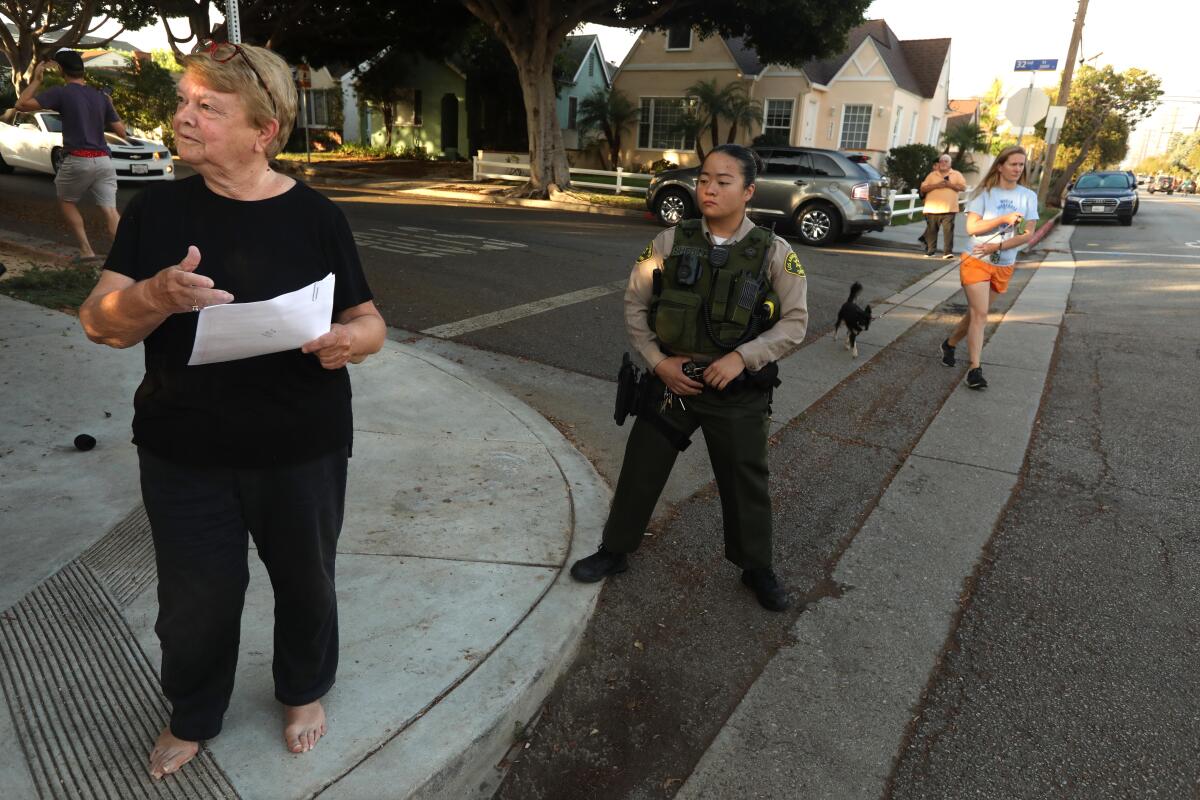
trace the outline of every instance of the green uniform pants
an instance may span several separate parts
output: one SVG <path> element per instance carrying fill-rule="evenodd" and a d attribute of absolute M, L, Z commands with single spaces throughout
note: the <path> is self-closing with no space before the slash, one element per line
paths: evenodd
<path fill-rule="evenodd" d="M 671 426 L 690 436 L 699 427 L 703 432 L 721 499 L 726 558 L 743 569 L 770 567 L 772 563 L 772 515 L 768 484 L 767 444 L 768 432 L 768 393 L 751 388 L 719 392 L 706 388 L 701 395 L 676 399 L 661 415 Z M 613 552 L 628 553 L 637 549 L 679 451 L 651 424 L 638 417 L 630 433 L 612 506 L 603 534 L 604 547 Z M 657 380 L 652 382 L 653 411 L 657 411 L 664 386 Z"/>

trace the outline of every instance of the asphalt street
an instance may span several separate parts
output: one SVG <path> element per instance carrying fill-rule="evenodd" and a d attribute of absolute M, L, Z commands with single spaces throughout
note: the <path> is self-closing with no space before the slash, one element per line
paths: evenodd
<path fill-rule="evenodd" d="M 1020 485 L 963 600 L 963 611 L 896 764 L 889 798 L 1192 798 L 1200 796 L 1200 624 L 1200 498 L 1200 431 L 1195 422 L 1195 399 L 1200 389 L 1200 334 L 1194 322 L 1200 310 L 1200 201 L 1190 198 L 1144 198 L 1133 227 L 1079 225 L 1071 241 L 1078 267 L 1064 326 Z"/>

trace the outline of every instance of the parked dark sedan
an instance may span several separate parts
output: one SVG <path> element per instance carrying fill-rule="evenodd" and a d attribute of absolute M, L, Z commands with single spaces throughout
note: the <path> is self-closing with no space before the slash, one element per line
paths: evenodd
<path fill-rule="evenodd" d="M 890 224 L 891 214 L 888 198 L 888 182 L 869 164 L 857 163 L 841 152 L 814 148 L 778 147 L 755 148 L 765 163 L 765 170 L 758 179 L 756 192 L 748 212 L 753 219 L 771 224 L 781 222 L 792 227 L 806 245 L 824 246 L 866 231 L 882 230 Z M 699 167 L 662 171 L 651 180 L 647 194 L 647 207 L 663 225 L 673 225 L 683 219 L 698 215 L 695 188 Z"/>
<path fill-rule="evenodd" d="M 1118 220 L 1122 225 L 1131 225 L 1139 204 L 1136 187 L 1132 185 L 1126 172 L 1086 172 L 1070 187 L 1064 204 L 1062 218 L 1063 224 L 1072 224 L 1080 219 L 1102 220 Z"/>

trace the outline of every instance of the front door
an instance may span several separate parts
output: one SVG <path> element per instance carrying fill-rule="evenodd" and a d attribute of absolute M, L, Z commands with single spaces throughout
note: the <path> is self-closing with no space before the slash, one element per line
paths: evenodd
<path fill-rule="evenodd" d="M 810 98 L 806 100 L 803 125 L 802 146 L 814 146 L 815 140 L 815 129 L 819 107 L 819 103 L 816 99 Z"/>
<path fill-rule="evenodd" d="M 452 158 L 458 158 L 459 120 L 459 102 L 457 96 L 452 93 L 445 93 L 441 100 L 441 149 L 446 156 Z"/>

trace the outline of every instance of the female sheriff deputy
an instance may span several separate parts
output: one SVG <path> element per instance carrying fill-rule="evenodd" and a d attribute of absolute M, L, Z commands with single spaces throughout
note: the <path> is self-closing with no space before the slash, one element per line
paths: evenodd
<path fill-rule="evenodd" d="M 599 552 L 575 562 L 570 572 L 575 579 L 589 583 L 626 570 L 628 554 L 637 548 L 678 453 L 698 427 L 702 429 L 721 498 L 726 558 L 743 569 L 742 578 L 764 608 L 780 612 L 789 606 L 787 596 L 772 570 L 772 519 L 768 483 L 767 444 L 770 391 L 777 382 L 775 361 L 803 341 L 808 319 L 805 272 L 789 243 L 746 218 L 746 208 L 755 191 L 758 157 L 746 147 L 726 144 L 713 149 L 703 161 L 696 188 L 703 220 L 687 220 L 659 234 L 640 256 L 633 269 L 625 296 L 626 326 L 632 345 L 653 370 L 628 441 L 619 480 Z"/>

